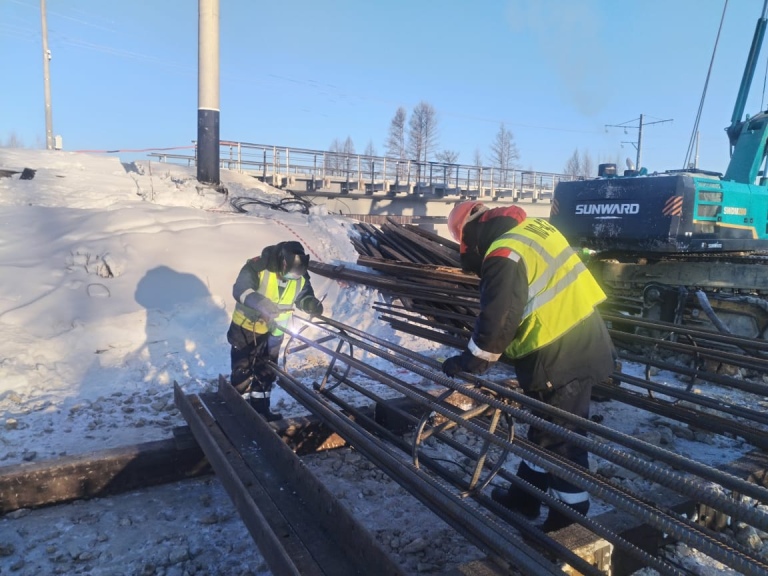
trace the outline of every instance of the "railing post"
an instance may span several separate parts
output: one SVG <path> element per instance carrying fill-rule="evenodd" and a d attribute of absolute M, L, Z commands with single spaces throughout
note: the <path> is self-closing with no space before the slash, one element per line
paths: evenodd
<path fill-rule="evenodd" d="M 484 169 L 481 165 L 478 170 L 478 196 L 480 197 L 484 196 L 483 192 L 484 182 Z"/>
<path fill-rule="evenodd" d="M 491 196 L 495 198 L 494 178 L 494 169 L 495 168 L 491 167 L 491 173 L 490 178 L 491 176 L 490 184 L 490 188 Z"/>
<path fill-rule="evenodd" d="M 512 197 L 513 201 L 517 201 L 519 198 L 516 194 L 515 190 L 516 182 L 516 177 L 517 171 L 513 171 L 512 178 Z"/>
<path fill-rule="evenodd" d="M 457 192 L 460 190 L 460 173 L 458 165 L 456 167 L 456 179 L 455 181 Z"/>
<path fill-rule="evenodd" d="M 409 159 L 407 162 L 407 185 L 409 189 L 411 184 L 410 185 L 411 166 L 411 162 Z"/>
<path fill-rule="evenodd" d="M 273 146 L 273 151 L 272 166 L 273 166 L 272 170 L 273 180 L 278 168 L 276 164 L 277 160 L 277 150 L 275 146 Z"/>
<path fill-rule="evenodd" d="M 387 174 L 387 166 L 386 157 L 384 157 L 383 160 L 382 176 L 383 184 L 383 190 L 385 191 L 389 191 L 389 188 Z"/>

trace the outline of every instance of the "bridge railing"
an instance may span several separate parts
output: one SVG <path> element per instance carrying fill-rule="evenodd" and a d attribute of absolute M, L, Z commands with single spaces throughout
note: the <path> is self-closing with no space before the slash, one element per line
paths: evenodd
<path fill-rule="evenodd" d="M 343 194 L 356 191 L 372 194 L 378 192 L 428 194 L 439 196 L 454 195 L 480 197 L 509 197 L 513 199 L 530 199 L 534 201 L 551 199 L 556 185 L 563 180 L 574 180 L 570 175 L 514 169 L 503 170 L 495 167 L 406 159 L 230 141 L 220 141 L 220 167 L 248 173 L 273 186 L 300 191 L 335 191 Z M 188 165 L 196 160 L 197 149 L 194 156 L 172 155 L 158 153 L 150 154 L 164 161 L 187 161 Z"/>

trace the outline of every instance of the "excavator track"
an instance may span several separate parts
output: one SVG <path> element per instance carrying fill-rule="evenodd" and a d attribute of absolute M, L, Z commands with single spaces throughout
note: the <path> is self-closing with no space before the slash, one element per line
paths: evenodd
<path fill-rule="evenodd" d="M 620 313 L 716 330 L 746 337 L 768 339 L 768 253 L 711 254 L 635 255 L 601 253 L 587 265 L 610 297 L 604 308 Z"/>

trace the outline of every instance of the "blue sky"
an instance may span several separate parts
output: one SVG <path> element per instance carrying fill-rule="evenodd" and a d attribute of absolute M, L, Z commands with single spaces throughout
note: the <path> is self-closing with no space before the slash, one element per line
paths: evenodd
<path fill-rule="evenodd" d="M 640 113 L 647 123 L 670 119 L 674 121 L 644 126 L 641 163 L 653 172 L 683 166 L 712 53 L 725 0 L 482 0 L 365 0 L 221 0 L 220 102 L 222 139 L 326 150 L 334 139 L 351 137 L 359 154 L 371 143 L 383 155 L 389 123 L 400 105 L 409 113 L 421 100 L 433 104 L 438 116 L 438 149 L 459 152 L 459 162 L 472 163 L 476 149 L 489 161 L 492 141 L 502 123 L 514 134 L 522 168 L 560 173 L 574 150 L 589 154 L 595 162 L 635 159 Z M 47 0 L 53 127 L 67 150 L 129 150 L 190 145 L 197 135 L 197 0 L 175 0 L 118 2 L 98 0 Z M 0 92 L 0 143 L 14 133 L 28 147 L 45 147 L 45 126 L 40 7 L 39 0 L 0 0 L 0 65 L 4 87 Z M 699 167 L 724 172 L 728 161 L 728 142 L 723 130 L 729 123 L 762 0 L 732 0 L 728 7 L 700 124 Z M 767 47 L 763 47 L 746 112 L 755 114 L 764 106 Z"/>

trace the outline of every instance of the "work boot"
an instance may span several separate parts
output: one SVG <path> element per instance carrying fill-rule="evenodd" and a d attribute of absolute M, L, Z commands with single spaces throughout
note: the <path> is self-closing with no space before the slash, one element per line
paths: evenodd
<path fill-rule="evenodd" d="M 541 501 L 532 495 L 514 486 L 505 489 L 496 487 L 492 489 L 491 495 L 492 499 L 508 509 L 519 513 L 531 520 L 538 518 L 540 511 Z"/>
<path fill-rule="evenodd" d="M 542 530 L 545 532 L 551 532 L 559 530 L 568 526 L 576 522 L 577 521 L 571 519 L 564 514 L 554 509 L 550 509 L 546 519 L 542 526 Z M 590 507 L 590 501 L 586 500 L 572 504 L 568 504 L 567 506 L 585 517 Z"/>
<path fill-rule="evenodd" d="M 263 416 L 266 421 L 270 422 L 282 419 L 282 414 L 276 413 L 270 411 L 270 398 L 256 398 L 250 397 L 250 404 L 256 412 Z"/>
<path fill-rule="evenodd" d="M 496 488 L 492 489 L 491 497 L 496 501 L 508 508 L 516 511 L 530 519 L 536 519 L 540 513 L 541 501 L 536 497 L 522 488 L 510 485 L 507 490 Z M 531 468 L 524 460 L 520 462 L 517 472 L 517 477 L 529 483 L 543 492 L 547 492 L 549 485 L 549 473 L 542 471 L 538 471 Z"/>

